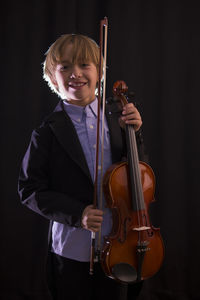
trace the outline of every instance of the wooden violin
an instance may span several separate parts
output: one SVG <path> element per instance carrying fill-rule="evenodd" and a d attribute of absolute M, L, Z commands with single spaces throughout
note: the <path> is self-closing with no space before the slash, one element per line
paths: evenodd
<path fill-rule="evenodd" d="M 126 125 L 125 132 L 126 130 L 127 161 L 114 164 L 107 171 L 103 180 L 103 188 L 108 207 L 112 210 L 113 224 L 111 234 L 105 238 L 105 243 L 101 255 L 101 264 L 103 269 L 107 276 L 116 280 L 127 283 L 132 283 L 146 279 L 154 275 L 160 268 L 162 264 L 164 255 L 164 247 L 159 228 L 155 228 L 151 225 L 148 212 L 149 204 L 154 201 L 155 181 L 155 177 L 153 171 L 149 165 L 144 162 L 139 162 L 135 132 L 133 125 Z M 114 94 L 121 102 L 123 106 L 128 102 L 125 94 L 127 90 L 126 84 L 122 81 L 119 81 L 114 84 L 113 89 Z"/>

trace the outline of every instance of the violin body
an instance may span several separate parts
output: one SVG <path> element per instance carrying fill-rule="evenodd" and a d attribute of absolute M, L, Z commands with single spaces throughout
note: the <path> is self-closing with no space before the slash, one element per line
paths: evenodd
<path fill-rule="evenodd" d="M 112 210 L 113 220 L 113 227 L 110 235 L 106 237 L 103 249 L 101 255 L 101 264 L 105 274 L 111 278 L 122 282 L 131 283 L 143 280 L 153 276 L 160 268 L 162 264 L 164 255 L 164 247 L 159 228 L 154 228 L 150 223 L 148 212 L 149 204 L 154 201 L 155 181 L 154 174 L 150 166 L 143 162 L 139 162 L 139 167 L 141 174 L 141 181 L 144 199 L 144 206 L 140 209 L 132 207 L 131 200 L 129 171 L 128 162 L 122 162 L 113 165 L 108 169 L 104 177 L 103 187 L 108 207 Z"/>

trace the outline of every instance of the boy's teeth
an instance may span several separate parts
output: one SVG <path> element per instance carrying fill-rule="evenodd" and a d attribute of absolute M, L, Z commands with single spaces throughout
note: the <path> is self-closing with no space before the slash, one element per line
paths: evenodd
<path fill-rule="evenodd" d="M 85 84 L 83 83 L 75 83 L 71 84 L 68 84 L 73 87 L 74 85 L 74 87 L 79 86 L 77 87 L 82 86 Z"/>

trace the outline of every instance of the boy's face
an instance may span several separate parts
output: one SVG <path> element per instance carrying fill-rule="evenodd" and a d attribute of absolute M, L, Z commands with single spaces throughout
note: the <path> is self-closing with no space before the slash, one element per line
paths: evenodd
<path fill-rule="evenodd" d="M 93 63 L 86 63 L 78 64 L 80 63 L 74 64 L 72 63 L 73 53 L 73 45 L 69 44 L 65 49 L 62 54 L 61 61 L 56 67 L 55 73 L 55 77 L 52 81 L 62 95 L 62 98 L 66 98 L 68 102 L 76 105 L 85 106 L 90 103 L 95 99 L 95 91 L 98 79 L 98 75 L 96 67 Z"/>

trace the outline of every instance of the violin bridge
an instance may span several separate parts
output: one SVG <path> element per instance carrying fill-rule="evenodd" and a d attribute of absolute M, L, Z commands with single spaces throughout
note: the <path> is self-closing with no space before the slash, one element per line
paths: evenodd
<path fill-rule="evenodd" d="M 140 227 L 136 227 L 131 230 L 139 231 L 143 231 L 148 230 L 151 228 L 146 226 L 142 226 Z"/>

